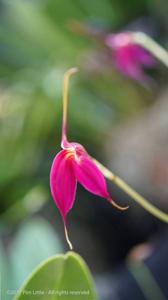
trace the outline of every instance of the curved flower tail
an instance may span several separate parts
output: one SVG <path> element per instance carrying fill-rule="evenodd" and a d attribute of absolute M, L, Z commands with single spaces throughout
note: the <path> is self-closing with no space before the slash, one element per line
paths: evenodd
<path fill-rule="evenodd" d="M 62 129 L 62 134 L 61 147 L 64 148 L 68 147 L 69 144 L 67 140 L 67 121 L 68 103 L 68 90 L 69 80 L 70 76 L 78 71 L 79 70 L 75 67 L 70 69 L 64 74 L 63 87 L 63 112 Z"/>
<path fill-rule="evenodd" d="M 130 206 L 121 206 L 116 203 L 110 196 L 107 200 L 111 203 L 113 207 L 117 208 L 118 210 L 123 211 L 127 210 L 129 207 Z"/>

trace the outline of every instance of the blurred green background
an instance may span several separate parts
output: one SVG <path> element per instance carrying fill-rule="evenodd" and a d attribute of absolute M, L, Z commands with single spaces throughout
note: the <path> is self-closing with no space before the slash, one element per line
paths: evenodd
<path fill-rule="evenodd" d="M 0 206 L 1 220 L 0 225 L 3 249 L 7 254 L 16 280 L 11 285 L 17 288 L 33 266 L 45 257 L 67 249 L 65 243 L 61 219 L 51 197 L 49 189 L 49 177 L 50 167 L 55 154 L 60 148 L 60 136 L 62 112 L 62 82 L 64 73 L 69 67 L 79 66 L 79 71 L 72 79 L 70 85 L 70 99 L 68 129 L 69 139 L 82 143 L 91 154 L 102 161 L 107 162 L 104 150 L 104 145 L 118 125 L 122 126 L 125 121 L 134 118 L 141 112 L 147 109 L 157 101 L 157 96 L 165 87 L 167 83 L 167 74 L 164 66 L 157 63 L 150 75 L 153 83 L 145 87 L 126 78 L 113 69 L 106 69 L 99 59 L 104 53 L 104 47 L 96 44 L 93 40 L 72 31 L 69 25 L 73 19 L 96 27 L 108 32 L 123 30 L 131 24 L 132 28 L 144 28 L 158 41 L 166 47 L 167 43 L 168 7 L 167 0 L 156 1 L 148 0 L 139 1 L 129 0 L 91 0 L 79 1 L 68 0 L 0 0 L 0 127 L 1 139 L 0 156 L 1 160 L 0 175 Z M 77 248 L 91 266 L 91 270 L 103 270 L 107 268 L 108 263 L 106 246 L 99 239 L 104 233 L 100 230 L 96 235 L 93 230 L 95 218 L 99 218 L 99 207 L 95 198 L 80 188 L 75 206 L 68 218 L 71 237 Z M 41 235 L 38 248 L 42 250 L 47 243 L 49 249 L 37 260 L 28 250 L 26 255 L 32 263 L 28 264 L 22 271 L 18 271 L 20 262 L 16 261 L 19 239 L 23 239 L 23 247 L 21 257 L 27 248 L 26 243 L 36 228 L 41 228 L 37 236 Z M 136 239 L 132 237 L 121 254 L 113 259 L 113 263 L 123 258 Z M 94 250 L 98 242 L 100 246 L 98 267 L 95 267 Z M 114 250 L 119 248 L 120 240 L 117 245 L 113 245 Z M 95 69 L 96 57 L 99 61 Z M 116 223 L 118 215 L 113 215 Z M 123 221 L 119 216 L 119 225 Z M 26 230 L 21 235 L 20 230 Z M 141 241 L 146 236 L 142 234 Z M 36 236 L 33 240 L 38 243 Z M 89 246 L 85 246 L 89 241 Z M 50 233 L 53 237 L 49 238 Z"/>

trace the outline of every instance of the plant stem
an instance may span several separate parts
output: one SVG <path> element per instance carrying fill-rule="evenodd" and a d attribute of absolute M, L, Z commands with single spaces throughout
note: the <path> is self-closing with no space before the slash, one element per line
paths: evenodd
<path fill-rule="evenodd" d="M 133 41 L 137 44 L 138 44 L 147 50 L 155 57 L 159 60 L 167 67 L 168 67 L 168 51 L 165 49 L 150 37 L 149 36 L 142 32 L 134 32 L 133 34 L 132 32 Z"/>
<path fill-rule="evenodd" d="M 95 159 L 93 157 L 92 159 L 101 171 L 105 177 L 111 181 L 126 193 L 135 201 L 139 204 L 146 210 L 154 216 L 160 220 L 166 223 L 168 223 L 168 214 L 165 213 L 156 207 L 138 193 L 133 189 L 126 183 L 120 178 L 114 174 Z"/>
<path fill-rule="evenodd" d="M 129 262 L 126 264 L 129 271 L 131 273 L 145 297 L 145 299 L 152 300 L 166 300 L 166 299 L 158 283 L 149 267 L 142 261 L 143 262 L 135 263 L 137 264 L 129 263 Z"/>

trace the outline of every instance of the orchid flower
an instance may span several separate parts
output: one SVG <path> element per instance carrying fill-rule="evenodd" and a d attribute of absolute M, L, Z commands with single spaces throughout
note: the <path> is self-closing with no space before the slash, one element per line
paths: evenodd
<path fill-rule="evenodd" d="M 111 52 L 113 61 L 119 71 L 125 75 L 128 76 L 133 79 L 136 80 L 140 81 L 146 79 L 147 76 L 145 74 L 143 68 L 149 68 L 153 66 L 154 64 L 154 59 L 151 54 L 147 51 L 141 46 L 135 43 L 132 32 L 121 32 L 123 33 L 113 34 L 108 34 L 105 39 L 105 44 L 113 51 Z"/>
<path fill-rule="evenodd" d="M 74 142 L 69 142 L 67 138 L 67 122 L 68 100 L 68 87 L 69 79 L 70 75 L 76 72 L 78 70 L 75 68 L 71 68 L 66 72 L 64 76 L 63 93 L 63 110 L 62 131 L 62 135 L 61 146 L 62 150 L 56 155 L 54 159 L 51 167 L 50 178 L 50 185 L 51 193 L 55 203 L 59 210 L 63 220 L 66 239 L 69 245 L 70 249 L 72 249 L 72 245 L 69 239 L 67 230 L 66 219 L 68 213 L 72 207 L 74 203 L 77 186 L 77 183 L 79 183 L 87 190 L 92 193 L 105 199 L 115 207 L 121 210 L 125 210 L 129 207 L 122 207 L 115 203 L 112 199 L 107 189 L 105 179 L 102 173 L 95 163 L 91 158 L 85 149 L 81 144 Z"/>

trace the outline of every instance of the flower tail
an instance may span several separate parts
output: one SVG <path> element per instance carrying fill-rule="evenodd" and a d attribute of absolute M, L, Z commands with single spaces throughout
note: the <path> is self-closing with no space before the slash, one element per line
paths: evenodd
<path fill-rule="evenodd" d="M 64 223 L 64 227 L 65 237 L 71 251 L 72 249 L 73 251 L 73 246 L 69 238 L 67 227 L 66 223 L 66 219 L 64 217 L 63 221 Z"/>
<path fill-rule="evenodd" d="M 124 211 L 128 209 L 130 207 L 128 206 L 124 206 L 124 207 L 119 205 L 110 197 L 106 199 L 114 206 L 112 207 L 114 207 L 121 211 Z"/>
<path fill-rule="evenodd" d="M 62 148 L 66 148 L 68 146 L 67 135 L 67 120 L 68 102 L 68 90 L 69 80 L 70 76 L 78 71 L 78 69 L 74 67 L 65 72 L 64 76 L 63 87 L 63 112 L 62 129 L 62 139 L 61 144 Z"/>

